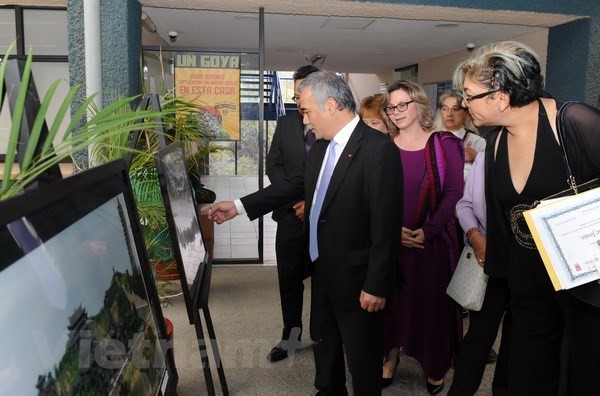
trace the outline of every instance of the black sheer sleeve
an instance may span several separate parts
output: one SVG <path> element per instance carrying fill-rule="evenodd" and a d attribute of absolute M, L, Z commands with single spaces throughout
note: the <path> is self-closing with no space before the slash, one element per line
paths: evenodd
<path fill-rule="evenodd" d="M 596 177 L 600 177 L 600 110 L 583 103 L 574 103 L 565 108 L 563 119 L 563 124 L 565 140 L 565 146 L 570 165 L 575 175 L 577 183 L 582 183 L 587 181 Z"/>

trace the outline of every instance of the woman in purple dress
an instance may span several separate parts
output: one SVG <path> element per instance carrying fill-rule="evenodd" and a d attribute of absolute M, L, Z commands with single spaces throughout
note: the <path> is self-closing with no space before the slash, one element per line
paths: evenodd
<path fill-rule="evenodd" d="M 455 207 L 463 192 L 463 149 L 460 139 L 447 132 L 432 132 L 433 124 L 429 101 L 422 87 L 410 81 L 402 80 L 390 85 L 383 107 L 393 128 L 389 134 L 399 149 L 404 175 L 404 193 L 402 235 L 399 251 L 399 263 L 396 286 L 390 299 L 386 319 L 386 354 L 383 369 L 382 387 L 391 385 L 399 360 L 400 348 L 407 355 L 418 360 L 427 378 L 426 385 L 428 392 L 433 395 L 442 391 L 444 384 L 443 380 L 455 356 L 462 337 L 462 324 L 461 309 L 445 293 L 459 256 L 454 214 Z"/>

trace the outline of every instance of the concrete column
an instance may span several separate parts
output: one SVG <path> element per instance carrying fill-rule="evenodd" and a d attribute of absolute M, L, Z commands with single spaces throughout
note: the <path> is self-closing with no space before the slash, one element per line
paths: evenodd
<path fill-rule="evenodd" d="M 104 107 L 116 98 L 133 96 L 141 93 L 140 70 L 141 35 L 141 6 L 138 0 L 101 0 L 100 5 L 100 30 L 98 34 L 101 41 L 101 75 L 102 83 L 101 90 L 104 94 L 102 100 Z M 75 98 L 73 110 L 85 100 L 86 92 L 86 68 L 84 30 L 84 4 L 85 0 L 68 0 L 67 5 L 70 85 L 82 84 L 83 88 Z M 82 167 L 87 167 L 87 153 L 82 152 L 74 156 L 77 164 Z"/>
<path fill-rule="evenodd" d="M 137 0 L 101 0 L 100 5 L 100 26 L 102 69 L 102 91 L 119 96 L 131 96 L 141 93 L 140 74 L 141 28 L 141 6 Z M 68 0 L 67 9 L 68 14 L 69 68 L 71 85 L 80 83 L 85 85 L 85 69 L 83 0 Z M 112 102 L 110 96 L 104 99 L 104 104 Z"/>
<path fill-rule="evenodd" d="M 583 101 L 591 105 L 596 105 L 600 94 L 600 34 L 600 15 L 595 15 L 591 17 L 555 27 L 549 30 L 546 82 L 547 91 L 560 100 L 576 100 Z"/>
<path fill-rule="evenodd" d="M 141 6 L 138 0 L 102 0 L 100 7 L 102 26 L 101 32 L 102 42 L 102 65 L 103 91 L 110 93 L 103 100 L 105 105 L 114 101 L 115 97 L 124 97 L 136 95 L 141 93 L 141 72 L 140 65 L 141 43 Z"/>

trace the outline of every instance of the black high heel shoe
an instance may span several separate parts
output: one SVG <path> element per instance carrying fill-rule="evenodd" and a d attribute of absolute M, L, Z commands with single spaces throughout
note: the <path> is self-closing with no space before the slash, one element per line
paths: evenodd
<path fill-rule="evenodd" d="M 439 393 L 443 390 L 444 386 L 444 384 L 443 380 L 441 384 L 435 385 L 426 380 L 426 388 L 429 394 L 431 395 L 435 395 Z"/>
<path fill-rule="evenodd" d="M 399 363 L 400 359 L 400 358 L 399 354 L 396 360 L 396 365 L 394 369 L 393 374 L 391 378 L 387 378 L 383 377 L 382 378 L 381 388 L 383 389 L 389 387 L 393 382 Z"/>

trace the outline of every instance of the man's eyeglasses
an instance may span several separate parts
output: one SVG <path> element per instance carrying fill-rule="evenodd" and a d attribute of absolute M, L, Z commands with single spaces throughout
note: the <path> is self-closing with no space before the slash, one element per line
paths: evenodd
<path fill-rule="evenodd" d="M 483 98 L 493 93 L 498 92 L 501 90 L 499 89 L 495 89 L 489 91 L 474 95 L 470 96 L 467 96 L 463 93 L 461 96 L 464 98 L 462 99 L 468 103 L 472 101 L 473 100 Z"/>
<path fill-rule="evenodd" d="M 448 106 L 444 106 L 441 108 L 442 112 L 448 113 L 451 112 L 455 113 L 465 109 L 465 108 L 458 106 L 446 107 Z"/>
<path fill-rule="evenodd" d="M 409 104 L 415 102 L 411 100 L 412 101 L 404 102 L 399 102 L 397 105 L 393 106 L 392 105 L 385 107 L 385 110 L 386 114 L 390 115 L 394 114 L 395 109 L 399 111 L 397 112 L 403 112 L 407 110 Z"/>
<path fill-rule="evenodd" d="M 300 98 L 300 96 L 298 95 L 293 95 L 295 96 L 291 96 L 293 97 L 291 98 L 293 102 L 297 102 Z"/>

